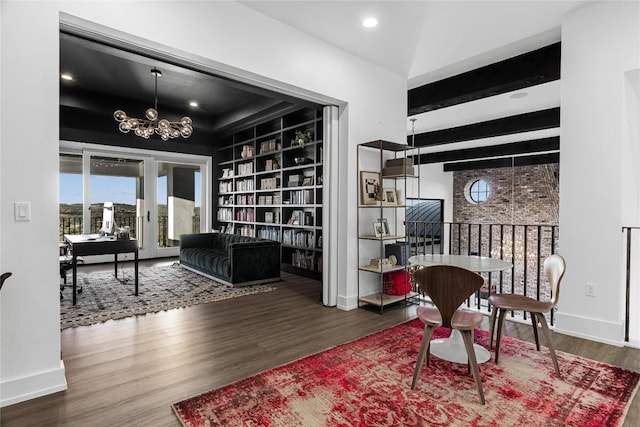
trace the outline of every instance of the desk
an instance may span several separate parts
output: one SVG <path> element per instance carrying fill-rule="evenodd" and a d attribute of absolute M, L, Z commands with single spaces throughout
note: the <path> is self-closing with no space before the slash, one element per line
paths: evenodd
<path fill-rule="evenodd" d="M 135 295 L 138 296 L 138 245 L 136 239 L 117 239 L 114 237 L 102 237 L 96 234 L 90 234 L 88 235 L 64 235 L 64 239 L 70 246 L 72 253 L 72 260 L 73 280 L 72 284 L 73 300 L 73 305 L 76 305 L 76 290 L 77 283 L 76 279 L 77 267 L 77 257 L 81 256 L 114 254 L 115 270 L 115 276 L 117 279 L 117 262 L 119 253 L 134 253 L 135 291 Z"/>
<path fill-rule="evenodd" d="M 478 273 L 487 272 L 496 272 L 513 268 L 512 263 L 502 260 L 486 257 L 462 255 L 430 254 L 426 255 L 417 255 L 409 258 L 409 263 L 415 265 L 427 266 L 442 265 L 451 265 L 467 269 Z M 449 338 L 433 340 L 430 345 L 431 354 L 439 358 L 457 363 L 467 363 L 467 356 L 463 341 L 460 332 L 453 329 Z M 484 363 L 490 359 L 490 354 L 488 350 L 478 344 L 474 344 L 474 348 L 478 363 Z"/>

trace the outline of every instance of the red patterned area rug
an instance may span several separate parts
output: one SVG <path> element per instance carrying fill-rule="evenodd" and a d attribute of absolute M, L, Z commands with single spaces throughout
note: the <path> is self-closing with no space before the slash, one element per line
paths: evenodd
<path fill-rule="evenodd" d="M 556 377 L 547 349 L 537 352 L 532 344 L 504 336 L 500 365 L 492 360 L 479 366 L 487 405 L 480 405 L 472 375 L 468 374 L 466 365 L 451 363 L 432 357 L 430 365 L 423 370 L 416 392 L 409 389 L 423 330 L 420 320 L 413 320 L 366 337 L 261 373 L 232 384 L 174 404 L 173 409 L 184 426 L 391 426 L 617 426 L 622 424 L 630 403 L 638 388 L 640 374 L 559 351 L 558 356 L 563 378 Z M 476 342 L 487 347 L 487 331 L 477 330 Z M 433 338 L 448 336 L 449 330 L 439 328 Z"/>

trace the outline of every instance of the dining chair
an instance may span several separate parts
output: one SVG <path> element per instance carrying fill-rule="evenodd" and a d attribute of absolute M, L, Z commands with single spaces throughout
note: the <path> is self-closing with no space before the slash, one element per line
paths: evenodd
<path fill-rule="evenodd" d="M 10 272 L 5 272 L 0 275 L 0 289 L 2 289 L 2 287 L 6 279 L 7 279 L 13 274 Z"/>
<path fill-rule="evenodd" d="M 493 308 L 490 319 L 490 341 L 489 346 L 493 347 L 493 342 L 496 319 L 498 320 L 498 325 L 495 350 L 495 362 L 498 363 L 499 359 L 501 341 L 504 329 L 505 314 L 510 311 L 530 312 L 537 352 L 540 351 L 538 328 L 540 326 L 551 355 L 557 377 L 561 377 L 560 371 L 555 351 L 546 319 L 545 314 L 549 312 L 557 305 L 559 298 L 560 284 L 566 269 L 565 259 L 561 255 L 553 254 L 545 259 L 543 267 L 545 275 L 551 287 L 551 299 L 547 301 L 540 301 L 520 294 L 500 293 L 493 294 L 488 298 L 488 302 Z"/>
<path fill-rule="evenodd" d="M 472 372 L 476 385 L 480 401 L 484 406 L 485 400 L 476 355 L 473 345 L 475 328 L 480 326 L 484 316 L 478 312 L 459 308 L 468 297 L 479 290 L 484 283 L 483 277 L 478 274 L 459 267 L 446 265 L 439 265 L 422 268 L 414 273 L 414 279 L 419 289 L 424 291 L 430 298 L 436 307 L 420 306 L 416 309 L 417 317 L 425 323 L 425 330 L 418 355 L 411 388 L 415 390 L 423 364 L 429 365 L 429 351 L 431 338 L 435 329 L 440 326 L 457 330 L 461 333 L 467 354 L 468 368 Z"/>

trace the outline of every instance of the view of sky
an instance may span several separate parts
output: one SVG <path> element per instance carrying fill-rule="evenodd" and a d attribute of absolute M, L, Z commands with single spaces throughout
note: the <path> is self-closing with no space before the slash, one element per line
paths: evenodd
<path fill-rule="evenodd" d="M 90 203 L 102 203 L 106 201 L 111 201 L 115 203 L 135 205 L 136 199 L 136 183 L 135 178 L 129 177 L 103 176 L 93 175 L 90 180 L 91 194 L 91 198 Z M 82 203 L 82 175 L 61 173 L 60 176 L 60 204 L 69 204 Z M 167 186 L 166 177 L 160 177 L 158 181 L 158 203 L 162 204 L 166 204 L 167 196 Z M 200 173 L 195 173 L 195 187 L 200 189 Z M 195 191 L 195 202 L 196 206 L 200 206 L 200 191 Z"/>

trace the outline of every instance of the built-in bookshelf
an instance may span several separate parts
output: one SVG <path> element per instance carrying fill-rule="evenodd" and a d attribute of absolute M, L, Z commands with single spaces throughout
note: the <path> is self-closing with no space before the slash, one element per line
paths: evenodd
<path fill-rule="evenodd" d="M 281 242 L 282 267 L 284 271 L 321 279 L 322 275 L 322 220 L 323 142 L 322 111 L 310 108 L 298 108 L 282 115 L 236 131 L 224 138 L 214 157 L 217 195 L 213 199 L 217 200 L 215 228 L 222 232 L 259 237 Z"/>

